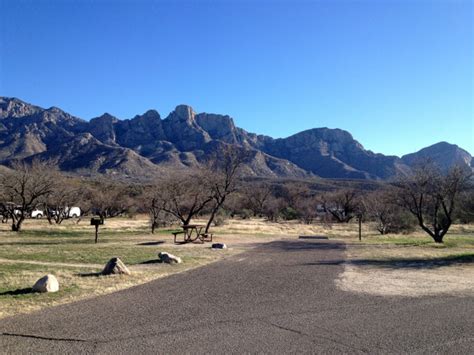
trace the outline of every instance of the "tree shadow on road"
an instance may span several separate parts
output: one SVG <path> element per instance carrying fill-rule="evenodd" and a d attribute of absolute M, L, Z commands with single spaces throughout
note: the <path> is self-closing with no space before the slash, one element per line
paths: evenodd
<path fill-rule="evenodd" d="M 316 250 L 346 250 L 344 243 L 336 242 L 326 242 L 318 240 L 313 242 L 308 241 L 299 239 L 292 241 L 288 240 L 276 241 L 268 243 L 263 246 L 267 251 L 268 248 L 286 251 L 293 251 Z"/>
<path fill-rule="evenodd" d="M 335 265 L 339 265 L 343 264 L 361 266 L 374 266 L 382 268 L 397 269 L 434 269 L 445 266 L 467 264 L 474 264 L 474 254 L 467 254 L 465 255 L 461 255 L 449 257 L 442 257 L 426 259 L 412 258 L 407 258 L 385 259 L 381 260 L 375 259 L 361 259 L 351 260 L 343 259 L 325 260 L 302 264 L 306 266 Z"/>
<path fill-rule="evenodd" d="M 319 240 L 327 240 L 330 238 L 326 236 L 316 235 L 301 235 L 303 236 L 299 236 L 299 239 Z"/>

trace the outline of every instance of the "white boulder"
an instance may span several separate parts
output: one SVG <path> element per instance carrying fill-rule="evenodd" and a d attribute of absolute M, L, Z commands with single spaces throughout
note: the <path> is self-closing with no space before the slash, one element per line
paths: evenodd
<path fill-rule="evenodd" d="M 170 264 L 171 263 L 182 263 L 182 259 L 181 258 L 169 253 L 165 252 L 160 252 L 158 255 L 158 257 L 162 262 Z"/>
<path fill-rule="evenodd" d="M 36 282 L 33 286 L 33 291 L 36 292 L 55 292 L 59 291 L 59 284 L 57 279 L 54 275 L 50 274 L 48 274 L 36 281 Z"/>

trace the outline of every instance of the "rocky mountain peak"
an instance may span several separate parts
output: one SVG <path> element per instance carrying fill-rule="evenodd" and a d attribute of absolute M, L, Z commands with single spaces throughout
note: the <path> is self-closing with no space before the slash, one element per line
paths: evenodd
<path fill-rule="evenodd" d="M 107 144 L 115 144 L 116 136 L 114 126 L 119 120 L 113 116 L 108 113 L 104 113 L 104 114 L 98 117 L 91 119 L 89 123 L 89 130 L 92 135 L 99 140 Z"/>
<path fill-rule="evenodd" d="M 172 119 L 177 119 L 185 121 L 193 121 L 196 114 L 191 107 L 187 105 L 181 104 L 176 107 L 174 111 L 170 114 L 169 118 Z"/>
<path fill-rule="evenodd" d="M 401 158 L 404 163 L 412 167 L 427 160 L 432 161 L 444 170 L 447 170 L 454 165 L 461 166 L 471 171 L 474 167 L 472 164 L 473 158 L 471 154 L 456 145 L 445 142 L 440 142 L 420 150 L 418 152 L 405 155 Z"/>
<path fill-rule="evenodd" d="M 90 120 L 91 123 L 103 125 L 105 124 L 109 124 L 113 123 L 118 122 L 118 118 L 114 116 L 113 116 L 109 113 L 106 112 L 101 115 Z"/>
<path fill-rule="evenodd" d="M 232 144 L 241 143 L 237 137 L 238 133 L 233 120 L 230 116 L 226 115 L 211 114 L 203 113 L 195 115 L 195 119 L 199 126 L 203 129 L 209 134 L 211 138 L 220 140 Z"/>
<path fill-rule="evenodd" d="M 53 106 L 49 108 L 45 111 L 57 114 L 64 114 L 65 112 L 59 108 L 55 106 Z"/>
<path fill-rule="evenodd" d="M 147 111 L 141 116 L 147 119 L 159 119 L 160 121 L 161 117 L 157 110 L 151 109 Z"/>
<path fill-rule="evenodd" d="M 41 108 L 24 102 L 16 98 L 0 97 L 0 118 L 12 117 L 14 118 L 28 116 L 36 113 L 41 111 Z"/>

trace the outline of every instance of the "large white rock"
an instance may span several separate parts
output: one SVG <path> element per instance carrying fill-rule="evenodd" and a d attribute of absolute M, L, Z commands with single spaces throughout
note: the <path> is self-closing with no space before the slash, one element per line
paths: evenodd
<path fill-rule="evenodd" d="M 182 263 L 182 259 L 181 258 L 169 253 L 165 252 L 160 252 L 158 255 L 158 257 L 162 262 L 167 263 Z"/>
<path fill-rule="evenodd" d="M 36 282 L 33 287 L 33 291 L 38 292 L 55 292 L 59 291 L 59 284 L 57 278 L 53 275 L 52 274 L 48 274 L 36 281 Z"/>
<path fill-rule="evenodd" d="M 106 265 L 105 266 L 102 272 L 103 275 L 120 274 L 130 275 L 131 273 L 130 271 L 122 261 L 117 257 L 113 257 L 115 258 L 110 259 Z"/>

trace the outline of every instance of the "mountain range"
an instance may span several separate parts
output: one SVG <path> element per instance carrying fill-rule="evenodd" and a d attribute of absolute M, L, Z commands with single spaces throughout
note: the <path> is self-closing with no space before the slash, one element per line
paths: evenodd
<path fill-rule="evenodd" d="M 421 159 L 430 158 L 445 170 L 456 164 L 472 170 L 474 163 L 473 158 L 468 152 L 453 144 L 441 142 L 402 157 L 377 154 L 365 149 L 349 132 L 340 129 L 318 128 L 307 130 L 285 138 L 275 139 L 267 136 L 254 134 L 235 126 L 233 119 L 228 115 L 195 113 L 190 106 L 180 105 L 163 120 L 157 110 L 150 110 L 131 119 L 121 120 L 107 113 L 87 121 L 71 115 L 56 107 L 45 109 L 22 101 L 16 98 L 0 97 L 0 164 L 7 165 L 16 160 L 49 159 L 56 161 L 61 170 L 83 175 L 100 174 L 138 179 L 151 178 L 172 169 L 187 169 L 200 166 L 219 154 L 225 144 L 250 152 L 244 164 L 244 173 L 249 176 L 296 178 L 316 176 L 327 178 L 386 180 L 398 174 L 406 174 Z"/>

